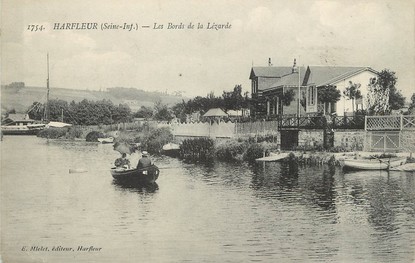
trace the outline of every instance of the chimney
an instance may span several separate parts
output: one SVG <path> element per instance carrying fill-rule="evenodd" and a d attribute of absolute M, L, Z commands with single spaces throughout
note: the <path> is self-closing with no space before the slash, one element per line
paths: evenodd
<path fill-rule="evenodd" d="M 270 57 L 268 61 L 268 66 L 272 66 L 271 59 Z"/>
<path fill-rule="evenodd" d="M 294 59 L 294 61 L 292 69 L 292 73 L 297 73 L 298 71 L 298 69 L 296 65 L 296 59 Z"/>

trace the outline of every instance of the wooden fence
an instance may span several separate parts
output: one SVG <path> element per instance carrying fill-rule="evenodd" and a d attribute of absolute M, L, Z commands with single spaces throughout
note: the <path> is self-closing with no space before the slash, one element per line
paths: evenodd
<path fill-rule="evenodd" d="M 411 129 L 415 129 L 415 115 L 389 115 L 385 116 L 366 116 L 365 121 L 365 130 L 370 131 L 384 131 L 388 130 L 389 131 L 398 130 Z"/>
<path fill-rule="evenodd" d="M 278 133 L 278 121 L 258 121 L 254 122 L 246 122 L 236 123 L 235 137 L 236 136 L 245 136 L 252 135 L 250 136 L 261 135 L 274 135 Z"/>
<path fill-rule="evenodd" d="M 242 136 L 269 135 L 277 134 L 278 130 L 278 121 L 261 121 L 241 123 L 237 122 L 232 122 L 215 122 L 211 123 L 207 122 L 183 123 L 174 123 L 170 124 L 164 123 L 160 123 L 157 127 L 165 127 L 167 126 L 171 128 L 172 132 L 175 136 L 202 137 L 207 137 L 230 138 Z"/>

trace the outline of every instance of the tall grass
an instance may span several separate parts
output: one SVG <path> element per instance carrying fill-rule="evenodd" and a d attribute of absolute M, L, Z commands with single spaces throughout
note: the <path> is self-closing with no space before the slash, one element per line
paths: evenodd
<path fill-rule="evenodd" d="M 180 157 L 188 160 L 199 161 L 207 161 L 213 159 L 213 158 L 215 154 L 215 147 L 214 142 L 212 139 L 208 138 L 197 138 L 193 139 L 188 139 L 184 140 L 181 146 L 180 153 Z"/>

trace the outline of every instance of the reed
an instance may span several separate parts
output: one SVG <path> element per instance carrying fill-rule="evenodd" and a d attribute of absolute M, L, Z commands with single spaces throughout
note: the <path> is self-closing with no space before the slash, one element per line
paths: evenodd
<path fill-rule="evenodd" d="M 215 147 L 213 139 L 201 137 L 203 138 L 188 139 L 184 140 L 181 146 L 180 153 L 180 157 L 187 160 L 200 161 L 205 161 L 213 159 L 213 158 L 215 154 Z"/>

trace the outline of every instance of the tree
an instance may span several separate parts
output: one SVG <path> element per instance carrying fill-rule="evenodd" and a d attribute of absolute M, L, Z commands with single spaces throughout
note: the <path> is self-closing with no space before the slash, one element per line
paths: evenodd
<path fill-rule="evenodd" d="M 396 110 L 404 107 L 405 99 L 401 93 L 397 90 L 395 86 L 397 79 L 395 72 L 385 69 L 379 73 L 377 78 L 372 78 L 368 86 L 369 91 L 367 100 L 368 104 L 368 111 L 370 114 L 379 115 L 389 114 L 391 110 Z"/>
<path fill-rule="evenodd" d="M 244 101 L 244 97 L 242 95 L 242 86 L 240 85 L 235 85 L 233 91 L 229 92 L 223 91 L 222 97 L 223 97 L 225 109 L 240 110 L 243 106 Z"/>
<path fill-rule="evenodd" d="M 355 110 L 355 100 L 360 99 L 362 98 L 361 91 L 358 89 L 362 86 L 361 85 L 360 83 L 354 83 L 351 81 L 349 81 L 349 85 L 345 90 L 343 93 L 347 98 L 352 100 L 352 111 L 354 116 Z"/>
<path fill-rule="evenodd" d="M 340 91 L 334 86 L 330 85 L 326 85 L 328 86 L 320 87 L 317 92 L 318 100 L 323 103 L 323 113 L 325 116 L 326 112 L 326 104 L 329 104 L 329 108 L 332 103 L 336 103 L 340 99 L 341 95 Z"/>
<path fill-rule="evenodd" d="M 68 108 L 68 104 L 66 101 L 57 99 L 51 99 L 53 100 L 49 100 L 49 120 L 52 121 L 63 121 L 62 119 L 62 115 L 66 112 Z"/>
<path fill-rule="evenodd" d="M 389 106 L 391 110 L 397 110 L 403 107 L 404 107 L 405 101 L 405 97 L 397 90 L 395 86 L 397 82 L 397 77 L 395 76 L 395 72 L 391 71 L 388 69 L 384 69 L 378 74 L 378 78 L 377 81 L 379 86 L 384 90 L 389 90 L 389 101 L 388 99 Z"/>
<path fill-rule="evenodd" d="M 300 105 L 302 106 L 305 111 L 306 111 L 307 107 L 306 94 L 305 90 L 304 92 L 303 90 L 302 95 L 300 101 Z"/>
<path fill-rule="evenodd" d="M 281 100 L 284 106 L 289 106 L 294 99 L 295 93 L 293 90 L 288 90 L 284 92 L 282 96 Z"/>
<path fill-rule="evenodd" d="M 411 103 L 409 107 L 409 111 L 412 113 L 415 113 L 414 110 L 415 112 L 415 93 L 413 93 L 411 97 Z"/>
<path fill-rule="evenodd" d="M 162 103 L 161 100 L 159 100 L 155 102 L 154 107 L 155 112 L 154 117 L 155 120 L 166 121 L 170 121 L 174 118 L 173 117 L 171 113 L 168 108 L 168 106 Z"/>
<path fill-rule="evenodd" d="M 44 112 L 44 106 L 42 103 L 35 101 L 29 108 L 27 112 L 28 112 L 29 116 L 29 118 L 36 120 L 42 120 Z"/>
<path fill-rule="evenodd" d="M 118 107 L 115 107 L 115 111 L 113 113 L 113 120 L 117 123 L 123 122 L 127 122 L 131 121 L 131 110 L 127 104 L 119 104 Z"/>
<path fill-rule="evenodd" d="M 53 100 L 49 100 L 50 120 L 53 121 L 61 121 L 63 116 L 63 121 L 69 123 L 77 125 L 90 125 L 109 124 L 123 122 L 127 122 L 131 120 L 131 111 L 128 105 L 120 104 L 116 107 L 110 100 L 94 101 L 89 101 L 85 99 L 80 102 L 71 101 L 69 104 L 63 100 L 51 99 Z M 35 101 L 28 111 L 29 117 L 40 121 L 43 117 L 45 105 Z"/>
<path fill-rule="evenodd" d="M 153 115 L 153 109 L 151 107 L 141 106 L 141 107 L 134 115 L 135 118 L 143 118 L 147 119 L 152 117 Z"/>
<path fill-rule="evenodd" d="M 174 114 L 181 122 L 185 122 L 186 120 L 186 108 L 187 104 L 183 99 L 182 102 L 180 102 L 176 104 L 172 107 L 172 110 Z"/>
<path fill-rule="evenodd" d="M 373 115 L 382 115 L 387 114 L 390 112 L 389 101 L 389 88 L 383 88 L 379 83 L 378 79 L 374 78 L 371 78 L 368 87 L 367 104 L 367 108 L 368 114 Z"/>

